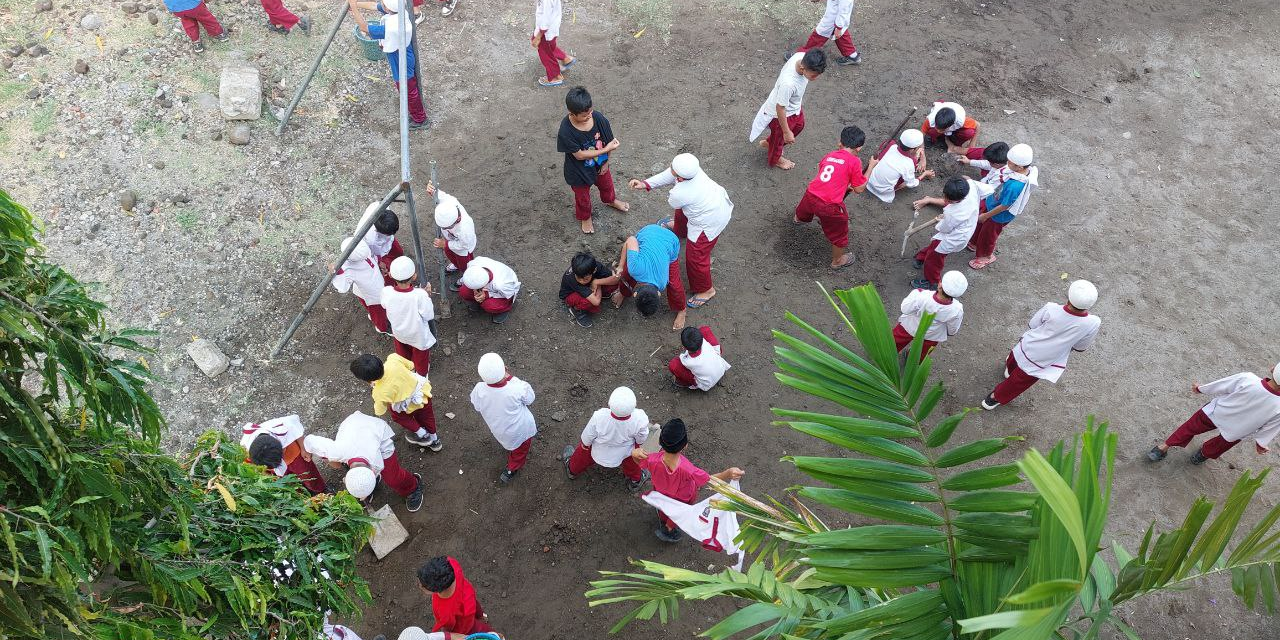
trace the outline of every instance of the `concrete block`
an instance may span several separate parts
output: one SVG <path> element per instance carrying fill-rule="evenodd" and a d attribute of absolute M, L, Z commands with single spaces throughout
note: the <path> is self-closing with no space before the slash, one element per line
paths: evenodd
<path fill-rule="evenodd" d="M 198 339 L 186 345 L 186 351 L 203 373 L 212 378 L 216 377 L 226 371 L 230 363 L 228 358 L 224 355 L 212 341 L 205 339 Z"/>
<path fill-rule="evenodd" d="M 370 540 L 370 547 L 379 561 L 403 543 L 408 540 L 409 536 L 407 531 L 392 511 L 390 505 L 385 505 L 370 515 L 375 519 L 374 532 Z"/>
<path fill-rule="evenodd" d="M 262 88 L 260 72 L 256 67 L 241 65 L 222 67 L 219 91 L 219 105 L 225 120 L 256 120 L 261 116 L 262 106 Z"/>

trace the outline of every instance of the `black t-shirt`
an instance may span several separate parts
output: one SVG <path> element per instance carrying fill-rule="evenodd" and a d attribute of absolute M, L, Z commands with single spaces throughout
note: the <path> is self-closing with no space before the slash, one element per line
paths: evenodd
<path fill-rule="evenodd" d="M 564 177 L 569 186 L 586 186 L 593 185 L 600 169 L 608 160 L 608 153 L 583 161 L 573 157 L 573 152 L 602 148 L 614 139 L 610 123 L 600 112 L 596 111 L 593 115 L 593 128 L 588 131 L 581 131 L 575 128 L 567 116 L 563 119 L 559 129 L 557 145 L 557 150 L 565 154 L 564 165 Z"/>
<path fill-rule="evenodd" d="M 562 300 L 566 298 L 572 293 L 578 293 L 581 297 L 586 298 L 590 296 L 593 292 L 591 284 L 582 284 L 578 282 L 570 266 L 562 277 L 559 296 Z M 608 278 L 613 275 L 612 270 L 607 266 L 597 261 L 593 278 L 598 279 Z"/>

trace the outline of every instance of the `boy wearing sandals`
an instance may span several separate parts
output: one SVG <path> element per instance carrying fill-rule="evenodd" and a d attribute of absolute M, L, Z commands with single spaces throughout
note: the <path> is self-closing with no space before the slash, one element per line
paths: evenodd
<path fill-rule="evenodd" d="M 1038 185 L 1038 167 L 1032 166 L 1034 150 L 1027 144 L 1016 144 L 1008 150 L 1006 169 L 1000 171 L 1000 181 L 997 192 L 984 200 L 984 212 L 979 215 L 972 242 L 977 257 L 968 263 L 972 269 L 982 269 L 997 260 L 994 254 L 997 240 L 1004 227 L 1025 210 L 1031 194 Z"/>
<path fill-rule="evenodd" d="M 593 185 L 599 189 L 601 202 L 621 212 L 629 211 L 629 204 L 617 199 L 609 162 L 609 154 L 618 148 L 620 143 L 614 136 L 608 119 L 594 110 L 590 93 L 582 86 L 569 89 L 565 100 L 568 113 L 560 124 L 557 140 L 557 150 L 564 154 L 564 177 L 574 194 L 574 213 L 584 234 L 593 234 L 591 190 Z"/>
<path fill-rule="evenodd" d="M 536 0 L 535 17 L 535 30 L 531 37 L 531 44 L 537 52 L 547 76 L 538 80 L 539 84 L 544 87 L 562 86 L 565 82 L 563 74 L 577 60 L 560 49 L 557 43 L 562 17 L 562 0 Z"/>
<path fill-rule="evenodd" d="M 631 460 L 650 476 L 654 490 L 663 495 L 687 504 L 694 504 L 699 489 L 707 484 L 713 475 L 696 466 L 682 454 L 688 443 L 687 428 L 681 419 L 675 418 L 662 425 L 659 441 L 662 451 L 649 454 L 639 447 L 632 451 Z M 680 532 L 674 522 L 663 513 L 659 512 L 660 526 L 654 533 L 661 541 L 674 543 L 681 539 Z M 713 476 L 725 482 L 742 478 L 745 472 L 737 467 L 730 467 Z"/>
<path fill-rule="evenodd" d="M 850 191 L 858 193 L 865 191 L 867 182 L 860 159 L 856 156 L 865 142 L 865 133 L 855 125 L 842 128 L 838 149 L 830 153 L 820 161 L 818 173 L 809 184 L 806 191 L 794 212 L 793 223 L 804 224 L 817 218 L 822 230 L 832 247 L 831 269 L 840 269 L 852 264 L 852 256 L 847 252 L 849 228 L 849 216 L 843 200 Z"/>
<path fill-rule="evenodd" d="M 684 153 L 676 155 L 668 169 L 642 181 L 634 179 L 629 181 L 630 188 L 650 190 L 655 187 L 672 186 L 667 202 L 674 210 L 674 218 L 659 222 L 680 237 L 686 237 L 685 266 L 690 288 L 695 294 L 685 303 L 688 308 L 695 309 L 704 305 L 716 294 L 711 275 L 711 254 L 721 234 L 731 219 L 734 206 L 725 189 L 702 171 L 698 160 L 693 154 Z"/>

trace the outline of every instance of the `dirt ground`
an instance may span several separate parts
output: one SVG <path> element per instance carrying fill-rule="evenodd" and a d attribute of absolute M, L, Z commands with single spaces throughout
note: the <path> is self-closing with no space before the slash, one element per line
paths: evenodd
<path fill-rule="evenodd" d="M 1080 427 L 1089 413 L 1110 421 L 1121 442 L 1110 536 L 1133 549 L 1148 521 L 1173 527 L 1196 495 L 1223 496 L 1241 469 L 1263 470 L 1270 462 L 1241 446 L 1216 463 L 1191 468 L 1180 451 L 1153 468 L 1142 454 L 1198 406 L 1189 384 L 1274 365 L 1280 353 L 1255 343 L 1278 332 L 1274 281 L 1276 231 L 1266 187 L 1280 72 L 1271 46 L 1280 11 L 1267 0 L 1224 3 L 1080 1 L 1069 3 L 951 0 L 860 3 L 853 22 L 864 65 L 830 69 L 805 95 L 807 127 L 787 153 L 799 166 L 791 173 L 770 169 L 745 135 L 786 54 L 803 40 L 823 9 L 807 0 L 670 2 L 666 0 L 579 0 L 566 7 L 561 45 L 582 59 L 569 78 L 590 88 L 623 144 L 611 161 L 616 178 L 646 177 L 683 150 L 695 153 L 738 205 L 714 257 L 718 297 L 689 321 L 713 325 L 734 368 L 713 392 L 695 395 L 666 383 L 665 363 L 679 344 L 667 317 L 645 321 L 631 308 L 603 314 L 591 330 L 575 328 L 556 297 L 559 275 L 581 247 L 614 257 L 622 237 L 668 212 L 664 194 L 627 194 L 633 209 L 626 215 L 598 206 L 595 236 L 579 234 L 553 142 L 565 90 L 536 87 L 540 67 L 526 43 L 533 3 L 466 0 L 454 18 L 429 17 L 422 32 L 422 72 L 433 128 L 413 135 L 415 180 L 422 185 L 434 158 L 444 189 L 460 197 L 478 223 L 480 253 L 513 264 L 524 283 L 519 308 L 502 328 L 460 305 L 442 325 L 432 375 L 445 450 L 433 455 L 401 444 L 402 461 L 427 479 L 428 505 L 414 515 L 386 494 L 413 538 L 383 562 L 361 561 L 376 598 L 355 628 L 366 637 L 430 623 L 429 603 L 416 589 L 412 570 L 431 555 L 450 554 L 462 561 L 495 627 L 512 638 L 601 637 L 625 608 L 587 609 L 582 594 L 598 569 L 625 569 L 628 556 L 704 569 L 724 559 L 688 544 L 667 546 L 652 537 L 655 515 L 610 472 L 566 480 L 555 457 L 616 385 L 630 385 L 654 420 L 682 416 L 691 426 L 690 458 L 711 470 L 741 465 L 747 491 L 777 495 L 803 479 L 778 457 L 825 448 L 769 425 L 769 406 L 814 406 L 774 383 L 770 333 L 787 309 L 832 332 L 838 329 L 814 282 L 837 288 L 874 281 L 891 307 L 907 293 L 914 270 L 896 254 L 914 193 L 886 208 L 868 195 L 849 197 L 856 267 L 833 275 L 820 231 L 787 222 L 819 158 L 833 148 L 840 126 L 858 123 L 878 145 L 908 109 L 944 97 L 962 102 L 983 124 L 982 140 L 1031 143 L 1043 183 L 1026 214 L 1004 234 L 998 263 L 970 276 L 965 327 L 937 356 L 935 368 L 949 385 L 943 411 L 976 405 L 1000 376 L 1000 362 L 1035 308 L 1065 296 L 1066 280 L 1083 276 L 1099 285 L 1102 334 L 1057 385 L 1040 384 L 1010 407 L 974 416 L 962 428 L 973 438 L 1014 432 L 1042 451 Z M 28 0 L 0 0 L 0 43 L 45 46 L 49 54 L 13 58 L 0 75 L 0 182 L 43 219 L 50 253 L 83 279 L 97 281 L 119 324 L 154 328 L 156 395 L 171 420 L 171 446 L 182 447 L 201 431 L 297 412 L 312 431 L 331 432 L 350 411 L 370 409 L 367 390 L 346 372 L 351 356 L 391 351 L 390 341 L 373 333 L 354 300 L 329 291 L 281 358 L 267 355 L 364 209 L 398 181 L 393 99 L 384 63 L 365 61 L 345 31 L 284 137 L 275 137 L 275 112 L 288 100 L 333 12 L 333 2 L 289 2 L 310 11 L 318 33 L 310 38 L 267 34 L 257 3 L 220 0 L 210 6 L 232 30 L 232 42 L 192 56 L 155 0 L 131 18 L 118 1 L 95 3 L 103 27 L 83 29 L 85 7 L 60 0 L 52 11 L 36 12 Z M 492 349 L 536 389 L 540 430 L 528 467 L 509 488 L 494 481 L 505 456 L 466 401 L 478 356 Z M 1146 638 L 1254 639 L 1280 635 L 1280 623 L 1244 610 L 1220 576 L 1184 593 L 1140 600 L 1123 609 Z M 209 105 L 222 63 L 245 58 L 263 68 L 269 106 L 246 147 L 227 144 L 228 126 Z M 729 612 L 721 603 L 688 605 L 672 627 L 637 623 L 619 637 L 691 634 Z M 231 370 L 211 381 L 182 352 L 192 336 L 211 338 L 235 361 Z M 931 160 L 944 176 L 961 170 L 935 150 Z M 1257 507 L 1273 506 L 1278 482 L 1270 478 Z M 138 195 L 134 212 L 120 209 L 125 189 Z"/>

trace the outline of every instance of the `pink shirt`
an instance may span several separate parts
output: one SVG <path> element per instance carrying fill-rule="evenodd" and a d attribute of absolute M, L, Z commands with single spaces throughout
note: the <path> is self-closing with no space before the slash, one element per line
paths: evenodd
<path fill-rule="evenodd" d="M 711 474 L 691 463 L 688 459 L 681 455 L 675 471 L 669 470 L 663 462 L 663 452 L 651 453 L 640 466 L 650 471 L 653 489 L 664 495 L 689 504 L 693 503 L 699 488 L 708 483 Z"/>
<path fill-rule="evenodd" d="M 825 202 L 835 204 L 843 202 L 850 187 L 859 187 L 865 183 L 861 161 L 849 149 L 839 149 L 830 153 L 820 161 L 818 173 L 808 186 L 807 190 Z"/>

